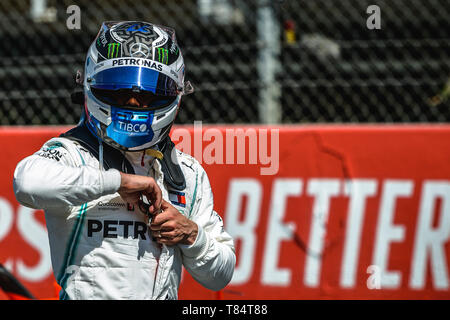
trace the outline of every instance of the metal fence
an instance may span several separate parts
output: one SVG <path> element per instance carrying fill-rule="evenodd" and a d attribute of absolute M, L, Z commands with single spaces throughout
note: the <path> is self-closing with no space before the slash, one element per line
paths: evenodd
<path fill-rule="evenodd" d="M 103 20 L 142 20 L 174 27 L 186 62 L 186 76 L 195 87 L 195 93 L 184 97 L 177 123 L 190 123 L 197 119 L 212 123 L 261 123 L 370 122 L 446 122 L 450 120 L 449 96 L 450 90 L 450 0 L 197 0 L 99 1 L 1 0 L 0 5 L 0 125 L 52 124 L 76 124 L 82 108 L 71 103 L 70 94 L 75 87 L 74 76 L 77 69 L 82 69 L 87 49 L 98 31 Z M 76 4 L 80 9 L 80 28 L 68 29 L 68 20 L 72 15 L 66 8 Z"/>

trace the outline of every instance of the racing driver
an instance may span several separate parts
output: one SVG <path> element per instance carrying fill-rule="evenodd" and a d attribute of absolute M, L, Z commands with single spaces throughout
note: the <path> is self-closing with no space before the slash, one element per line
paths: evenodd
<path fill-rule="evenodd" d="M 80 83 L 83 87 L 82 98 L 84 112 L 78 125 L 60 136 L 50 139 L 38 151 L 19 162 L 15 170 L 13 184 L 16 198 L 22 205 L 44 210 L 50 245 L 53 271 L 56 279 L 61 288 L 59 299 L 177 299 L 183 265 L 197 282 L 210 290 L 220 290 L 228 284 L 232 277 L 236 261 L 233 240 L 224 229 L 221 217 L 214 211 L 212 191 L 206 172 L 194 158 L 177 150 L 169 136 L 182 96 L 193 91 L 191 84 L 184 81 L 184 63 L 173 29 L 141 21 L 123 21 L 119 22 L 104 22 L 97 36 L 88 51 Z"/>

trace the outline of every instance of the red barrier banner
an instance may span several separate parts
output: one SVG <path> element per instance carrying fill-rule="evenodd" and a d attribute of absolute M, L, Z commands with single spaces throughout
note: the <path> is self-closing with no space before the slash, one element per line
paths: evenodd
<path fill-rule="evenodd" d="M 221 292 L 213 292 L 202 288 L 184 271 L 180 291 L 180 299 L 450 299 L 449 263 L 450 259 L 450 125 L 352 125 L 257 127 L 245 126 L 204 126 L 196 122 L 193 127 L 177 126 L 170 135 L 178 148 L 192 155 L 203 164 L 209 176 L 214 195 L 216 211 L 224 218 L 225 228 L 235 239 L 237 263 L 232 282 Z M 37 297 L 44 299 L 55 295 L 44 217 L 42 213 L 19 205 L 13 196 L 12 177 L 17 162 L 38 149 L 45 140 L 62 132 L 67 128 L 1 128 L 0 138 L 3 148 L 0 194 L 0 261 Z"/>

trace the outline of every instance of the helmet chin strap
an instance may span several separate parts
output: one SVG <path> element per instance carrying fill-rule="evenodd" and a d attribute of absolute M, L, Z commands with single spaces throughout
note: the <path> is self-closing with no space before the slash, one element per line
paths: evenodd
<path fill-rule="evenodd" d="M 159 160 L 163 159 L 163 153 L 161 151 L 154 149 L 146 149 L 145 152 L 145 154 L 156 158 L 161 159 Z"/>
<path fill-rule="evenodd" d="M 67 132 L 59 136 L 70 139 L 77 142 L 94 155 L 99 161 L 101 168 L 107 170 L 113 168 L 126 173 L 135 174 L 134 168 L 126 158 L 124 152 L 111 146 L 106 143 L 104 146 L 85 124 L 81 124 Z M 158 152 L 149 151 L 151 156 L 153 153 L 161 164 L 161 169 L 164 176 L 164 182 L 171 188 L 175 190 L 181 191 L 186 188 L 186 181 L 182 170 L 173 154 L 175 147 L 174 143 L 171 141 L 170 136 L 166 136 L 163 141 L 156 146 Z M 159 159 L 160 153 L 164 154 L 161 160 Z M 146 149 L 149 150 L 156 150 L 154 149 Z M 102 153 L 105 149 L 105 154 Z"/>
<path fill-rule="evenodd" d="M 99 145 L 99 168 L 102 172 L 104 169 L 103 152 L 103 143 L 101 138 L 100 135 L 97 135 L 97 137 Z M 100 124 L 98 124 L 98 128 L 101 135 L 101 133 Z"/>

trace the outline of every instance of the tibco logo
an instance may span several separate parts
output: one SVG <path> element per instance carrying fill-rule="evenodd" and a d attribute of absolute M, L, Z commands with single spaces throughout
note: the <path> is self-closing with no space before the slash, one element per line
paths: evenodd
<path fill-rule="evenodd" d="M 147 125 L 145 124 L 138 124 L 126 123 L 119 121 L 118 120 L 119 128 L 121 130 L 129 132 L 142 133 L 147 131 Z"/>

